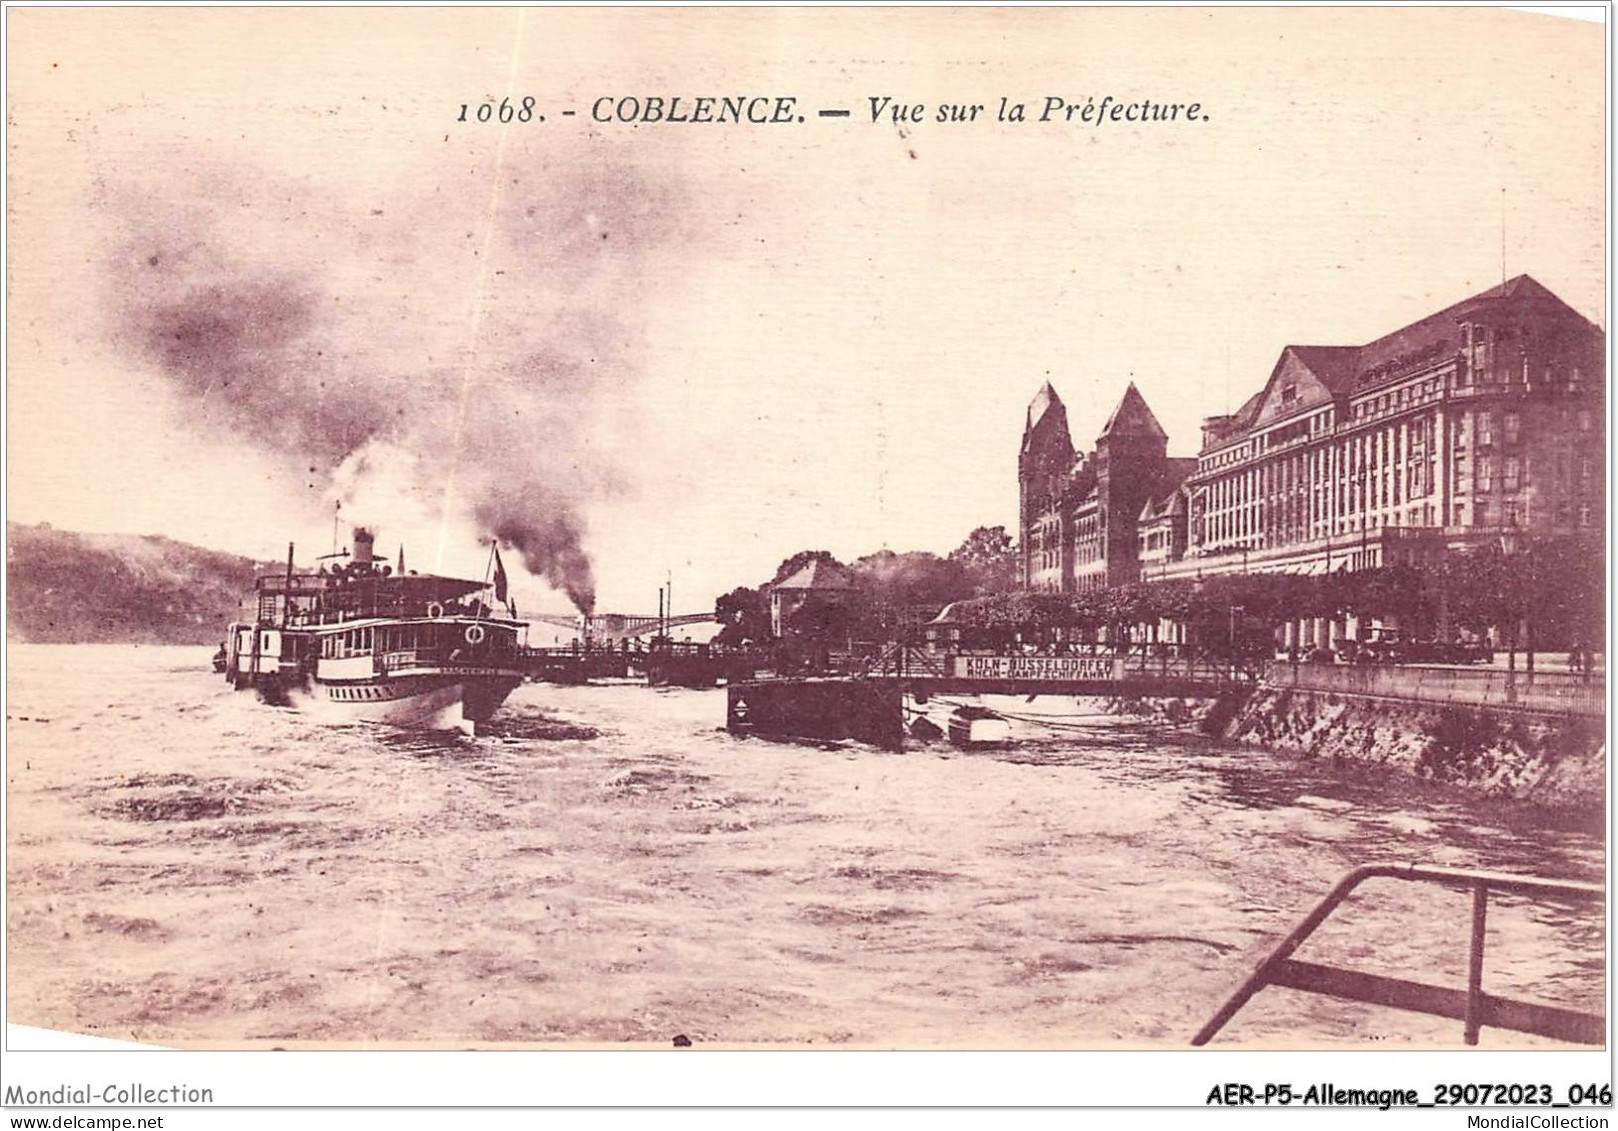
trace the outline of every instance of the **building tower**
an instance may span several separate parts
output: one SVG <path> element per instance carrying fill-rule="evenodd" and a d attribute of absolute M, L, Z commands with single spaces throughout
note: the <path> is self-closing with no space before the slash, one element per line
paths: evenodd
<path fill-rule="evenodd" d="M 1168 468 L 1166 434 L 1132 381 L 1098 437 L 1093 460 L 1101 552 L 1106 562 L 1103 584 L 1119 586 L 1139 579 L 1138 524 L 1143 507 L 1163 481 Z"/>
<path fill-rule="evenodd" d="M 1019 531 L 1020 578 L 1023 588 L 1061 589 L 1068 528 L 1060 505 L 1066 478 L 1074 466 L 1076 454 L 1071 440 L 1065 406 L 1049 382 L 1043 384 L 1028 408 L 1018 463 L 1020 508 Z"/>

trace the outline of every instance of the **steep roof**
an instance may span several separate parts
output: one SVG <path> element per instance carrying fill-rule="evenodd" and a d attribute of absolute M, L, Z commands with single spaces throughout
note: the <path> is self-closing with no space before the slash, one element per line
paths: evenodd
<path fill-rule="evenodd" d="M 1160 479 L 1161 489 L 1175 490 L 1197 469 L 1198 461 L 1196 457 L 1169 457 L 1166 461 L 1165 470 Z"/>
<path fill-rule="evenodd" d="M 1549 309 L 1560 315 L 1572 315 L 1588 325 L 1586 320 L 1557 296 L 1525 273 L 1474 295 L 1360 347 L 1354 361 L 1353 388 L 1363 388 L 1398 376 L 1407 363 L 1429 354 L 1435 358 L 1460 347 L 1460 324 L 1487 310 L 1525 312 L 1530 308 Z"/>
<path fill-rule="evenodd" d="M 1115 435 L 1132 436 L 1148 436 L 1166 439 L 1166 434 L 1134 384 L 1130 382 L 1122 398 L 1109 417 L 1098 439 L 1105 439 Z"/>
<path fill-rule="evenodd" d="M 1318 379 L 1329 388 L 1334 388 L 1354 375 L 1361 350 L 1357 347 L 1288 345 L 1287 349 Z"/>
<path fill-rule="evenodd" d="M 1585 326 L 1594 326 L 1529 275 L 1519 275 L 1361 346 L 1286 345 L 1264 387 L 1216 430 L 1219 445 L 1235 440 L 1262 422 L 1266 424 L 1311 409 L 1326 398 L 1340 400 L 1384 382 L 1399 380 L 1429 362 L 1437 363 L 1463 346 L 1461 324 L 1486 313 L 1526 314 L 1529 310 L 1558 317 L 1572 316 Z M 1313 396 L 1305 395 L 1292 402 L 1269 395 L 1278 382 L 1308 384 L 1311 378 L 1320 385 Z"/>
<path fill-rule="evenodd" d="M 1027 414 L 1027 427 L 1031 428 L 1052 408 L 1062 409 L 1065 414 L 1065 406 L 1051 383 L 1047 379 L 1036 394 L 1029 406 Z"/>
<path fill-rule="evenodd" d="M 1037 455 L 1042 462 L 1066 464 L 1072 459 L 1073 450 L 1065 406 L 1048 380 L 1042 386 L 1029 405 L 1020 455 L 1025 459 Z"/>
<path fill-rule="evenodd" d="M 817 557 L 785 579 L 772 586 L 776 590 L 820 590 L 852 588 L 852 583 L 844 569 Z"/>
<path fill-rule="evenodd" d="M 1242 404 L 1232 416 L 1233 423 L 1242 427 L 1247 426 L 1256 417 L 1263 400 L 1265 390 L 1261 389 Z"/>
<path fill-rule="evenodd" d="M 1138 518 L 1142 522 L 1185 511 L 1185 502 L 1181 487 L 1186 479 L 1196 468 L 1198 462 L 1195 457 L 1171 457 L 1166 462 L 1165 468 L 1143 506 Z"/>

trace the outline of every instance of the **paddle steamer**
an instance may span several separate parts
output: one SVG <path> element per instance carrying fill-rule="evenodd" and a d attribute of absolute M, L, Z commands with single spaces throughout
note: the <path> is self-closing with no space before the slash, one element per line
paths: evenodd
<path fill-rule="evenodd" d="M 404 572 L 402 556 L 397 570 L 374 559 L 374 538 L 363 528 L 354 529 L 352 559 L 303 573 L 294 571 L 290 546 L 286 573 L 257 579 L 255 619 L 231 624 L 225 643 L 224 676 L 236 689 L 255 688 L 269 701 L 295 705 L 345 720 L 367 720 L 426 729 L 457 729 L 473 735 L 524 678 L 518 660 L 523 622 L 496 616 L 488 599 L 505 601 L 505 574 L 493 549 L 494 583 Z"/>

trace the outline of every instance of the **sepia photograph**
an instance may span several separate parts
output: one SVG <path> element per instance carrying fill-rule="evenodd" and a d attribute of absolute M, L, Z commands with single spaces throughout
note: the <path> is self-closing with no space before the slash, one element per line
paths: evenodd
<path fill-rule="evenodd" d="M 730 1051 L 793 1053 L 769 1072 L 854 1063 L 820 1053 L 1073 1053 L 1098 1079 L 1037 1103 L 1608 1110 L 1608 11 L 1470 7 L 720 8 L 7 7 L 4 990 L 7 1110 L 316 1105 L 275 1079 L 211 1081 L 211 1053 L 320 1052 L 320 1106 L 376 1099 L 353 1052 L 653 1054 L 677 1073 Z M 55 1067 L 136 1047 L 171 1050 L 160 1074 Z M 1341 1072 L 1259 1069 L 1275 1051 L 1332 1053 Z M 1539 1053 L 1530 1072 L 1484 1067 L 1471 1050 Z M 1478 1068 L 1430 1075 L 1398 1057 L 1442 1052 Z M 1255 1068 L 1216 1067 L 1195 1050 L 1242 1050 Z M 1037 1101 L 980 1076 L 985 1103 Z M 1097 1053 L 1140 1053 L 1109 1085 Z"/>

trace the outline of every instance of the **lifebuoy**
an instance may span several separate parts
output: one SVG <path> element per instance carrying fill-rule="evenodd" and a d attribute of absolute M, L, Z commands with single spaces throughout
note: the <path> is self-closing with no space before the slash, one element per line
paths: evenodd
<path fill-rule="evenodd" d="M 481 643 L 485 637 L 485 630 L 480 624 L 474 624 L 467 627 L 464 634 L 464 638 L 469 645 L 475 646 Z"/>
<path fill-rule="evenodd" d="M 444 608 L 442 604 L 436 601 L 431 603 L 427 607 L 427 614 L 430 619 L 441 619 L 444 613 Z"/>

